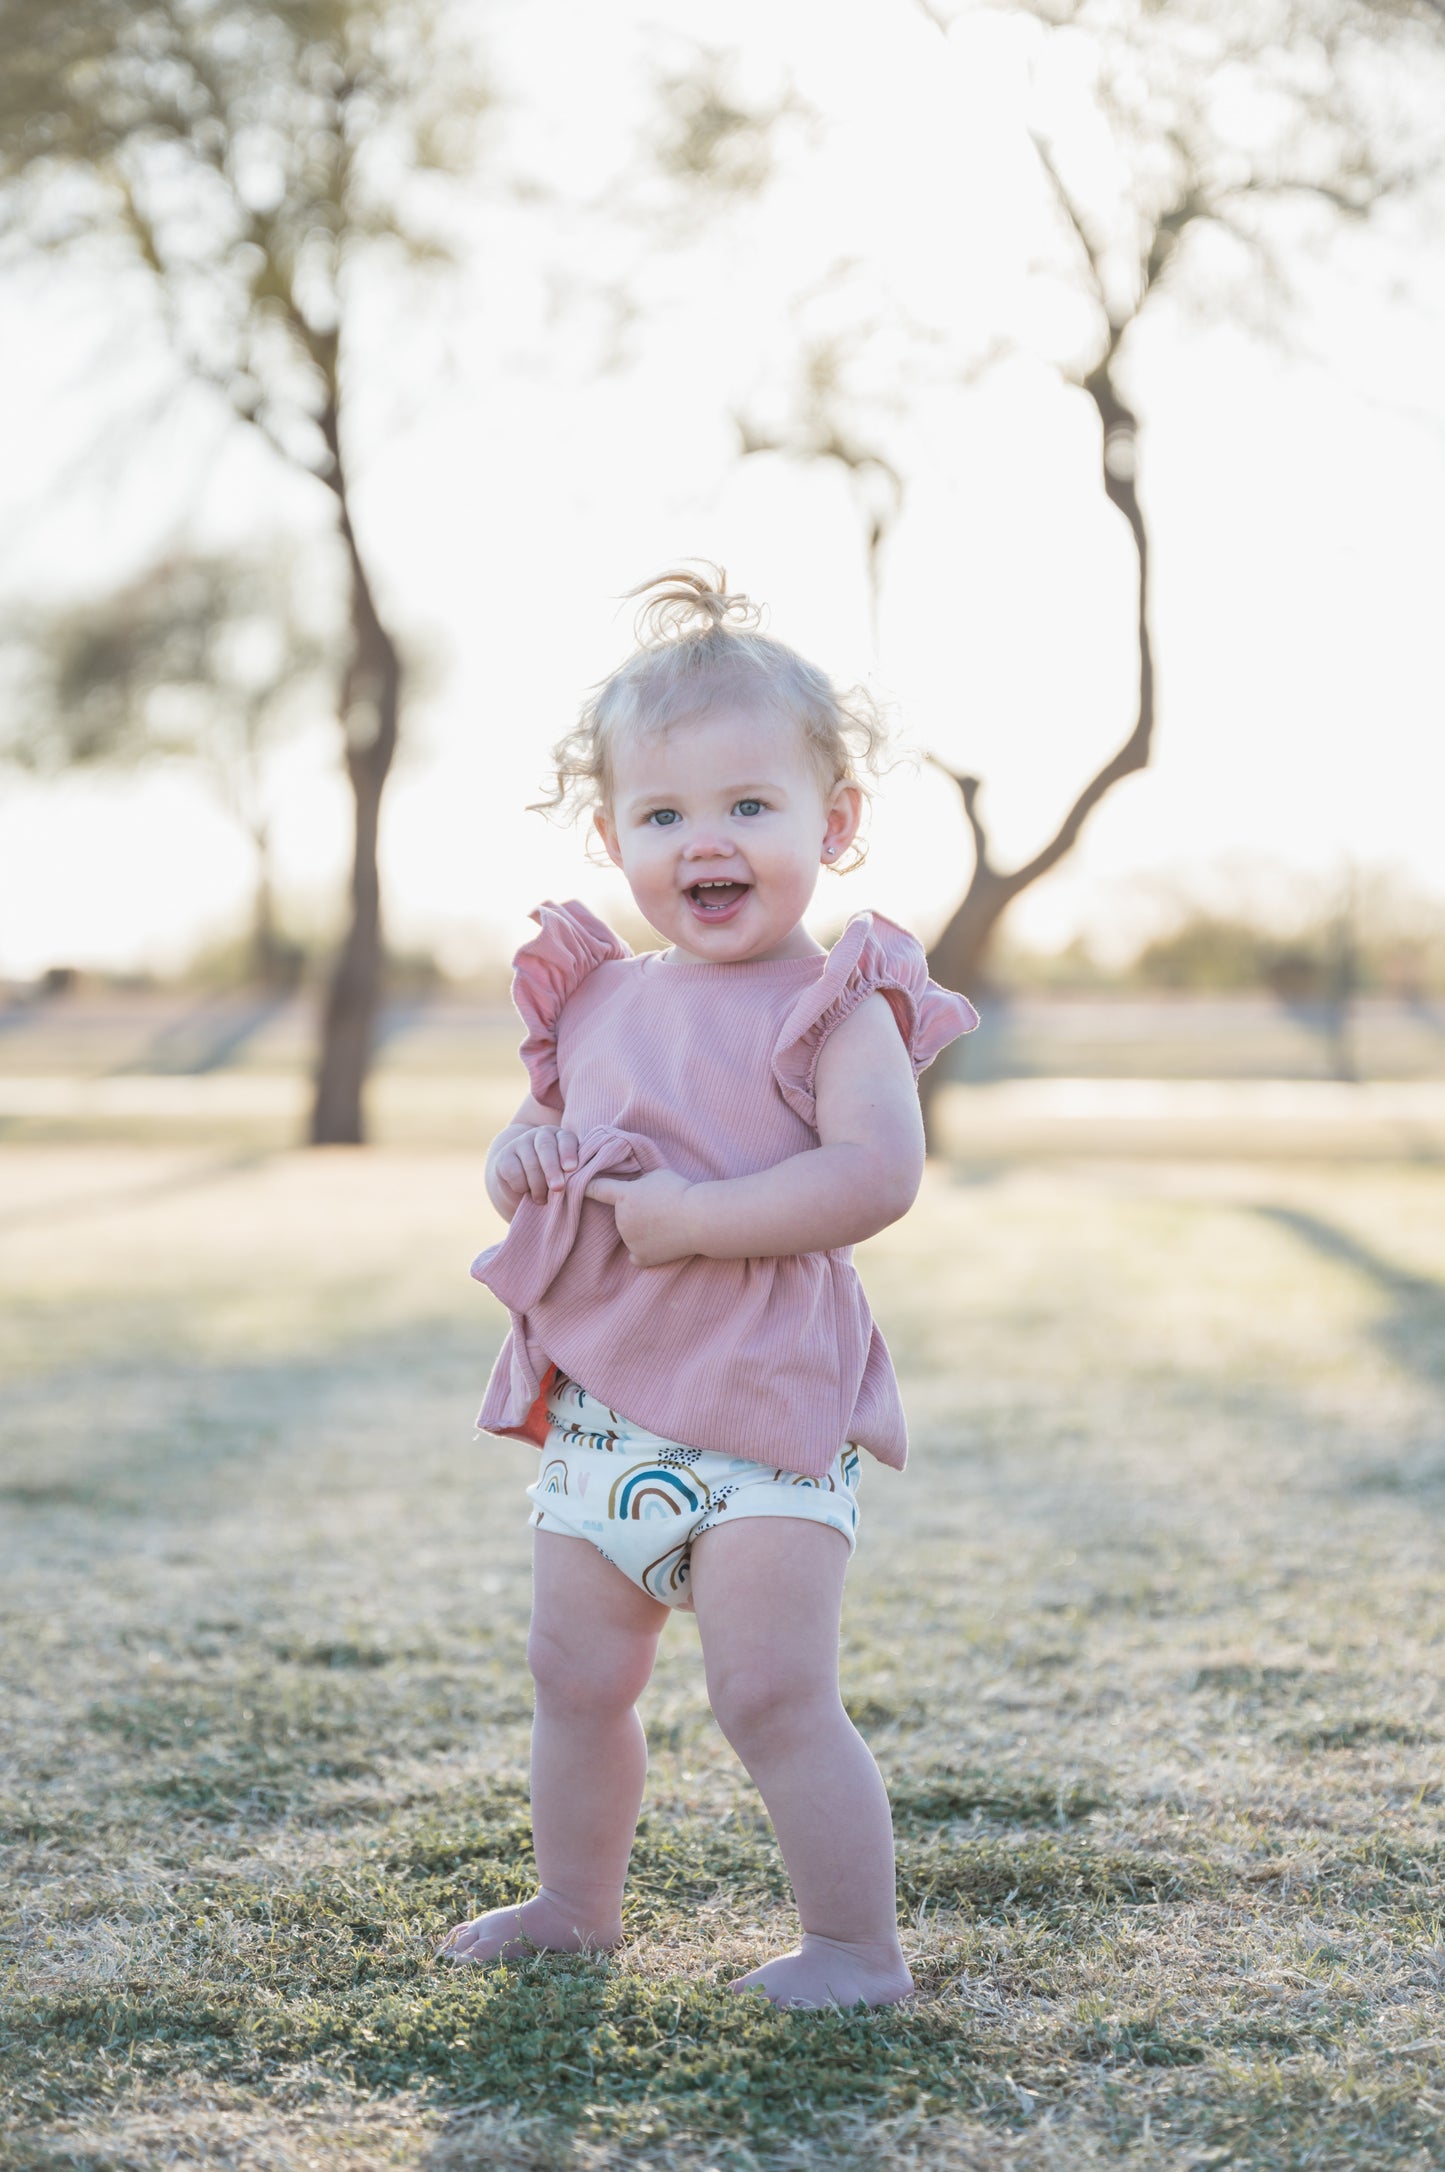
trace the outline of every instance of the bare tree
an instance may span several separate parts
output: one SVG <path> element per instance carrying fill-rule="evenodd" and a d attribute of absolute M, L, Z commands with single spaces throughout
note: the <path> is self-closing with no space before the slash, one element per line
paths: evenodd
<path fill-rule="evenodd" d="M 355 516 L 350 414 L 356 361 L 355 306 L 358 274 L 383 260 L 391 273 L 446 261 L 446 243 L 427 196 L 426 178 L 465 170 L 487 97 L 471 55 L 447 41 L 436 0 L 150 0 L 82 0 L 60 9 L 42 0 L 6 0 L 6 68 L 0 72 L 0 208 L 11 249 L 119 250 L 149 275 L 177 356 L 238 423 L 258 434 L 284 467 L 313 479 L 328 495 L 349 592 L 349 636 L 335 691 L 355 820 L 349 922 L 327 992 L 310 1128 L 315 1143 L 359 1142 L 383 956 L 377 841 L 381 801 L 400 733 L 404 666 Z"/>
<path fill-rule="evenodd" d="M 1071 57 L 1074 114 L 1028 127 L 1048 248 L 1039 276 L 1071 304 L 1077 339 L 1048 357 L 1093 410 L 1103 495 L 1124 521 L 1137 574 L 1130 607 L 1136 662 L 1129 726 L 1109 758 L 1081 783 L 1041 846 L 1012 868 L 996 864 L 984 815 L 980 775 L 930 757 L 959 789 L 973 852 L 963 896 L 929 953 L 932 971 L 946 985 L 977 989 L 1002 918 L 1014 900 L 1070 854 L 1092 812 L 1121 781 L 1150 763 L 1158 716 L 1151 616 L 1151 537 L 1141 485 L 1141 427 L 1134 381 L 1134 330 L 1167 291 L 1182 308 L 1247 315 L 1279 336 L 1296 257 L 1421 178 L 1423 162 L 1393 125 L 1392 99 L 1376 65 L 1382 40 L 1437 50 L 1445 0 L 1173 0 L 1004 0 L 996 10 L 959 8 L 952 0 L 908 0 L 943 38 L 984 11 L 1031 18 L 1040 90 L 1056 46 Z M 815 329 L 811 304 L 848 283 L 858 266 L 842 262 L 798 302 L 795 380 L 782 402 L 753 403 L 737 417 L 742 454 L 775 453 L 843 468 L 861 518 L 875 632 L 886 543 L 904 509 L 910 460 L 892 444 L 894 415 L 864 381 L 902 387 L 891 409 L 907 406 L 907 365 L 868 362 L 882 322 L 896 334 L 901 313 L 864 298 Z M 1000 324 L 952 377 L 961 386 L 1025 351 L 1022 339 Z M 925 1104 L 941 1082 L 942 1065 L 925 1075 Z M 1200 246 L 1207 231 L 1228 246 L 1207 253 Z M 694 179 L 707 186 L 707 160 L 699 161 Z M 1397 89 L 1406 63 L 1393 55 Z"/>
<path fill-rule="evenodd" d="M 1140 492 L 1140 422 L 1130 383 L 1130 334 L 1166 288 L 1194 307 L 1228 307 L 1231 290 L 1198 275 L 1193 246 L 1207 227 L 1231 241 L 1252 278 L 1279 300 L 1289 293 L 1289 266 L 1269 212 L 1284 203 L 1312 203 L 1335 219 L 1364 219 L 1381 200 L 1418 177 L 1419 166 L 1382 131 L 1361 46 L 1370 26 L 1366 9 L 1350 24 L 1335 0 L 1309 0 L 1261 9 L 1218 0 L 1172 0 L 1167 10 L 1139 0 L 1123 11 L 1103 0 L 1025 1 L 1052 34 L 1074 39 L 1090 62 L 1092 103 L 1112 149 L 1112 187 L 1070 174 L 1068 153 L 1053 131 L 1037 125 L 1030 133 L 1062 252 L 1057 269 L 1085 299 L 1093 327 L 1074 356 L 1057 358 L 1063 374 L 1090 402 L 1097 422 L 1102 488 L 1128 528 L 1138 574 L 1133 609 L 1137 667 L 1134 715 L 1116 751 L 1080 788 L 1044 845 L 1012 869 L 995 865 L 980 805 L 982 779 L 940 763 L 959 788 L 972 840 L 973 865 L 964 896 L 932 947 L 930 968 L 948 986 L 978 986 L 998 924 L 1011 903 L 1072 851 L 1089 816 L 1114 787 L 1150 761 L 1156 723 L 1155 663 L 1150 616 L 1151 537 Z M 951 20 L 926 0 L 917 2 L 945 36 Z"/>
<path fill-rule="evenodd" d="M 276 746 L 293 722 L 327 710 L 335 677 L 337 640 L 308 621 L 298 607 L 300 571 L 283 549 L 263 558 L 194 556 L 169 560 L 97 601 L 27 609 L 0 633 L 12 680 L 0 742 L 0 758 L 42 776 L 73 768 L 135 768 L 156 760 L 193 763 L 247 836 L 255 862 L 250 948 L 252 973 L 265 987 L 281 988 L 291 979 L 297 959 L 277 925 L 272 846 L 272 804 L 267 772 Z"/>

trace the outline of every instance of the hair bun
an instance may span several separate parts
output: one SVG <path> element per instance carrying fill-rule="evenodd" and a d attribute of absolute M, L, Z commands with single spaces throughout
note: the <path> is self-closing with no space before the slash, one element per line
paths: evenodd
<path fill-rule="evenodd" d="M 626 592 L 629 597 L 644 595 L 649 599 L 636 614 L 635 629 L 638 641 L 649 648 L 668 642 L 702 638 L 724 627 L 753 631 L 759 626 L 762 615 L 744 593 L 728 593 L 725 569 L 699 559 L 696 572 L 686 567 L 674 568 Z"/>

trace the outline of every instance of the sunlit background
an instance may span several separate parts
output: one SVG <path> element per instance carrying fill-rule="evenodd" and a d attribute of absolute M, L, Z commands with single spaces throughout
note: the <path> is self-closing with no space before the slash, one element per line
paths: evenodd
<path fill-rule="evenodd" d="M 874 906 L 936 938 L 967 888 L 974 854 L 954 773 L 975 773 L 997 866 L 1036 854 L 1137 717 L 1136 559 L 1127 524 L 1102 489 L 1099 412 L 1081 384 L 1103 349 L 1087 244 L 1120 331 L 1110 375 L 1139 418 L 1135 472 L 1148 537 L 1157 711 L 1149 763 L 1102 798 L 1068 856 L 1011 904 L 979 968 L 986 982 L 1093 986 L 1139 976 L 1173 984 L 1321 995 L 1345 923 L 1359 989 L 1424 999 L 1445 985 L 1440 599 L 1445 583 L 1445 272 L 1437 159 L 1445 48 L 1408 9 L 1048 8 L 770 0 L 707 17 L 672 0 L 604 9 L 488 0 L 437 14 L 485 88 L 473 131 L 452 118 L 451 174 L 419 179 L 393 149 L 378 156 L 379 192 L 451 255 L 418 268 L 391 243 L 357 246 L 341 273 L 342 444 L 359 547 L 382 614 L 409 667 L 379 841 L 386 943 L 413 971 L 492 989 L 539 896 L 575 894 L 627 921 L 618 879 L 586 858 L 583 838 L 526 811 L 585 689 L 629 651 L 628 588 L 685 555 L 711 557 L 767 609 L 773 630 L 886 705 L 902 759 L 879 786 L 867 868 L 818 892 L 818 931 Z M 82 235 L 85 177 L 52 164 L 11 187 L 3 292 L 0 592 L 12 663 L 0 828 L 0 966 L 18 999 L 43 976 L 243 977 L 258 868 L 246 813 L 269 834 L 277 925 L 318 988 L 344 923 L 351 817 L 335 709 L 347 604 L 333 500 L 294 433 L 288 460 L 186 361 L 194 336 L 114 217 Z M 245 795 L 206 746 L 205 689 L 157 686 L 123 742 L 78 763 L 65 687 L 37 683 L 34 648 L 195 557 L 271 570 L 205 668 L 245 690 L 287 649 L 316 652 L 271 713 Z M 1177 249 L 1146 293 L 1139 258 L 1185 202 Z M 274 186 L 262 141 L 240 163 L 253 206 Z M 210 247 L 198 201 L 184 247 Z M 314 390 L 293 380 L 284 393 L 303 417 Z"/>

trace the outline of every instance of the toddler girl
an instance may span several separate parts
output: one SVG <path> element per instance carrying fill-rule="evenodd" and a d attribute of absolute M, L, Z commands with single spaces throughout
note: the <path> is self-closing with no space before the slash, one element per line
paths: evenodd
<path fill-rule="evenodd" d="M 803 1932 L 798 1946 L 737 1980 L 783 2006 L 888 2004 L 913 1988 L 897 1935 L 891 1820 L 884 1782 L 839 1700 L 837 1661 L 843 1576 L 854 1545 L 859 1449 L 901 1469 L 907 1440 L 894 1372 L 852 1266 L 851 1247 L 908 1211 L 924 1162 L 915 1075 L 977 1019 L 968 1002 L 931 984 L 918 940 L 878 915 L 859 914 L 826 954 L 801 925 L 821 866 L 836 867 L 854 844 L 864 800 L 856 760 L 872 758 L 879 735 L 862 703 L 846 708 L 821 672 L 757 628 L 757 613 L 713 570 L 664 575 L 639 623 L 644 645 L 602 688 L 558 750 L 556 805 L 581 801 L 666 950 L 637 956 L 580 903 L 539 908 L 540 931 L 514 961 L 531 1092 L 490 1150 L 487 1190 L 511 1229 L 471 1270 L 509 1307 L 512 1328 L 490 1380 L 479 1425 L 538 1445 L 531 1667 L 536 1687 L 531 1794 L 539 1892 L 452 1930 L 441 1950 L 460 1962 L 613 1945 L 647 1761 L 637 1709 L 670 1608 L 696 1612 L 712 1712 L 763 1795 L 790 1876 Z"/>

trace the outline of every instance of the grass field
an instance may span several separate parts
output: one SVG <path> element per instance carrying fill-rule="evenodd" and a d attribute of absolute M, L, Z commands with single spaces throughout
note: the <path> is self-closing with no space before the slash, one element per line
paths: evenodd
<path fill-rule="evenodd" d="M 671 1626 L 646 1711 L 654 1757 L 624 1950 L 460 1975 L 431 1964 L 431 1939 L 459 1915 L 528 1890 L 525 1448 L 472 1439 L 471 1418 L 501 1323 L 465 1265 L 492 1232 L 476 1154 L 49 1143 L 0 1151 L 4 1723 L 4 2168 L 421 2168 L 822 2167 L 1424 2172 L 1445 2162 L 1445 1773 L 1440 1535 L 1445 1517 L 1445 1173 L 1439 1161 L 998 1160 L 932 1171 L 913 1217 L 865 1249 L 864 1273 L 903 1374 L 915 1441 L 909 1473 L 868 1472 L 846 1629 L 845 1693 L 894 1790 L 905 1940 L 923 1992 L 913 2005 L 875 2014 L 776 2014 L 721 1987 L 792 1933 L 778 1858 L 745 1779 L 708 1719 L 691 1622 Z"/>

